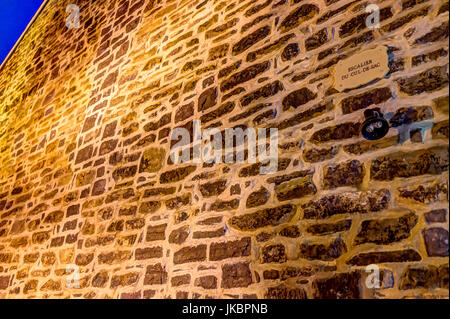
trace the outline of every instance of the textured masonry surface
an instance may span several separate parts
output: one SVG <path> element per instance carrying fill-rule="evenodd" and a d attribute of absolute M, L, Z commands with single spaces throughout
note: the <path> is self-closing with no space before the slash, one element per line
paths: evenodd
<path fill-rule="evenodd" d="M 398 0 L 370 1 L 380 6 L 380 29 L 368 29 L 365 24 L 367 1 L 351 0 L 114 0 L 76 1 L 50 0 L 0 71 L 0 298 L 433 298 L 448 298 L 448 111 L 448 0 Z M 279 129 L 279 171 L 271 175 L 259 175 L 260 164 L 173 164 L 169 157 L 171 131 L 177 127 L 192 128 L 193 119 L 201 119 L 204 128 L 254 127 Z M 363 87 L 340 93 L 333 89 L 331 70 L 340 60 L 380 45 L 388 46 L 390 71 L 386 77 Z M 362 139 L 360 132 L 364 109 L 379 106 L 393 126 L 385 138 L 371 142 Z M 366 288 L 366 266 L 372 264 L 380 266 L 382 283 L 379 289 Z M 81 28 L 69 29 L 65 26 L 67 4 L 80 5 Z M 66 286 L 72 264 L 80 268 L 80 287 Z"/>

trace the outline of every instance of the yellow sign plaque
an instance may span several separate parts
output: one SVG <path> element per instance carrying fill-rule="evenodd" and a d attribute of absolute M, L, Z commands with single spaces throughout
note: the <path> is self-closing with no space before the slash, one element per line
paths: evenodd
<path fill-rule="evenodd" d="M 367 50 L 359 53 L 339 62 L 335 67 L 333 74 L 334 80 L 334 88 L 339 91 L 356 88 L 377 79 L 381 78 L 386 75 L 389 70 L 387 47 L 381 46 L 374 49 Z"/>

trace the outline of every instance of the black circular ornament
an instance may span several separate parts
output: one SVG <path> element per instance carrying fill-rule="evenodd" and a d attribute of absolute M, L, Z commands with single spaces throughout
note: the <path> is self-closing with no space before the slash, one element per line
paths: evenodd
<path fill-rule="evenodd" d="M 364 111 L 365 120 L 362 126 L 362 134 L 365 139 L 370 140 L 377 140 L 383 138 L 388 133 L 389 129 L 389 124 L 384 118 L 379 108 L 369 109 Z"/>

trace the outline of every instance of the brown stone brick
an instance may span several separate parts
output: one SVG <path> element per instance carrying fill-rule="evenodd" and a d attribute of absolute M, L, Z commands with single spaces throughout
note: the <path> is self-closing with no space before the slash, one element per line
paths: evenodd
<path fill-rule="evenodd" d="M 84 171 L 77 174 L 75 183 L 77 187 L 83 186 L 91 184 L 94 180 L 96 175 L 96 171 L 95 170 L 91 170 L 89 171 Z"/>
<path fill-rule="evenodd" d="M 200 231 L 194 232 L 192 238 L 194 239 L 211 238 L 215 238 L 223 236 L 226 234 L 226 229 L 222 227 L 216 230 L 208 231 Z"/>
<path fill-rule="evenodd" d="M 296 207 L 288 204 L 288 205 L 279 206 L 279 207 L 263 209 L 256 212 L 242 215 L 238 215 L 231 218 L 229 222 L 231 226 L 240 230 L 245 231 L 253 231 L 263 227 L 270 226 L 275 226 L 291 220 L 296 212 Z"/>
<path fill-rule="evenodd" d="M 203 123 L 209 122 L 217 119 L 233 111 L 235 107 L 235 103 L 233 102 L 229 102 L 222 104 L 220 107 L 213 111 L 208 113 L 201 116 L 200 119 Z"/>
<path fill-rule="evenodd" d="M 428 33 L 419 38 L 415 41 L 415 44 L 424 44 L 438 41 L 446 39 L 449 37 L 449 24 L 448 22 L 449 21 L 445 22 L 441 25 L 437 27 L 432 28 Z"/>
<path fill-rule="evenodd" d="M 216 289 L 217 287 L 217 278 L 214 276 L 204 276 L 195 279 L 195 286 L 200 287 L 204 289 Z"/>
<path fill-rule="evenodd" d="M 50 245 L 50 247 L 58 247 L 63 245 L 65 241 L 65 237 L 63 236 L 58 237 L 52 238 Z"/>
<path fill-rule="evenodd" d="M 344 145 L 343 148 L 345 152 L 355 155 L 360 155 L 367 152 L 375 151 L 381 149 L 390 147 L 396 145 L 399 141 L 399 136 L 394 136 L 390 137 L 386 137 L 380 140 L 370 141 L 365 141 L 352 144 Z"/>
<path fill-rule="evenodd" d="M 83 130 L 82 128 L 82 133 L 86 132 L 93 128 L 95 125 L 96 120 L 97 118 L 97 114 L 87 117 L 84 123 Z"/>
<path fill-rule="evenodd" d="M 26 247 L 28 244 L 28 237 L 19 237 L 17 238 L 13 238 L 15 239 L 11 240 L 10 245 L 12 248 L 17 248 L 15 249 Z"/>
<path fill-rule="evenodd" d="M 312 36 L 305 40 L 305 47 L 307 51 L 313 50 L 316 49 L 327 42 L 329 40 L 328 37 L 328 32 L 326 28 L 324 28 L 316 33 L 312 35 Z"/>
<path fill-rule="evenodd" d="M 260 175 L 260 170 L 263 165 L 261 164 L 263 163 L 257 163 L 242 168 L 239 172 L 239 177 L 244 177 L 255 176 Z M 278 160 L 278 171 L 280 171 L 284 170 L 288 167 L 291 162 L 291 159 L 287 158 L 282 158 Z"/>
<path fill-rule="evenodd" d="M 337 155 L 339 148 L 335 146 L 332 146 L 328 148 L 315 148 L 307 149 L 303 151 L 303 159 L 307 162 L 315 163 L 330 159 L 331 159 Z"/>
<path fill-rule="evenodd" d="M 361 228 L 358 234 L 355 238 L 354 244 L 356 245 L 369 242 L 379 244 L 388 244 L 394 242 L 396 242 L 409 237 L 412 228 L 417 224 L 418 218 L 414 213 L 410 213 L 400 217 L 401 218 L 391 218 L 376 220 L 372 220 L 362 221 Z"/>
<path fill-rule="evenodd" d="M 227 55 L 230 45 L 231 44 L 225 43 L 224 44 L 214 47 L 210 49 L 209 54 L 208 60 L 212 61 L 215 60 L 225 57 Z"/>
<path fill-rule="evenodd" d="M 217 200 L 210 206 L 210 210 L 213 211 L 221 212 L 224 211 L 228 211 L 233 210 L 238 208 L 240 200 L 238 199 L 232 199 L 234 200 L 227 201 Z"/>
<path fill-rule="evenodd" d="M 408 266 L 405 271 L 404 271 L 400 280 L 399 289 L 404 290 L 422 288 L 432 289 L 435 287 L 448 288 L 448 276 L 449 270 L 448 265 L 442 265 L 439 267 L 431 266 L 433 265 L 422 267 L 412 266 Z"/>
<path fill-rule="evenodd" d="M 260 58 L 265 55 L 270 54 L 273 52 L 277 51 L 279 49 L 291 39 L 295 37 L 295 35 L 291 33 L 292 34 L 285 35 L 279 38 L 275 41 L 261 48 L 256 50 L 249 53 L 248 52 L 247 59 L 246 57 L 247 62 L 252 62 Z"/>
<path fill-rule="evenodd" d="M 163 251 L 162 247 L 148 247 L 146 248 L 140 248 L 136 249 L 135 254 L 135 260 L 144 260 L 154 258 L 159 258 L 163 257 Z"/>
<path fill-rule="evenodd" d="M 163 184 L 175 182 L 182 180 L 196 170 L 196 166 L 186 166 L 162 173 L 160 177 L 160 183 Z"/>
<path fill-rule="evenodd" d="M 242 63 L 242 60 L 238 60 L 240 61 L 234 62 L 234 63 L 230 65 L 225 67 L 219 71 L 218 77 L 219 79 L 227 76 L 238 69 Z"/>
<path fill-rule="evenodd" d="M 269 287 L 264 295 L 265 300 L 266 299 L 307 299 L 307 295 L 305 290 L 301 288 L 291 288 L 285 285 L 286 284 L 282 284 L 276 287 Z"/>
<path fill-rule="evenodd" d="M 32 242 L 35 244 L 41 244 L 46 241 L 50 238 L 49 232 L 44 231 L 42 232 L 37 232 L 32 235 Z"/>
<path fill-rule="evenodd" d="M 271 96 L 275 95 L 279 92 L 284 90 L 284 88 L 281 82 L 280 81 L 276 81 L 274 82 L 266 85 L 258 89 L 243 96 L 240 100 L 242 106 L 246 106 L 253 102 L 258 100 L 262 98 L 265 99 Z"/>
<path fill-rule="evenodd" d="M 448 147 L 443 147 L 440 146 L 408 153 L 396 153 L 386 156 L 379 157 L 372 162 L 370 170 L 371 179 L 376 180 L 392 180 L 397 177 L 405 177 L 403 178 L 427 174 L 437 175 L 448 170 L 449 159 L 448 154 Z"/>
<path fill-rule="evenodd" d="M 160 206 L 161 208 L 161 203 L 157 201 L 146 201 L 148 202 L 143 202 L 139 207 L 139 213 L 144 214 L 152 214 L 159 210 Z"/>
<path fill-rule="evenodd" d="M 22 233 L 25 229 L 25 224 L 26 220 L 24 219 L 22 220 L 18 220 L 14 222 L 11 228 L 10 233 L 10 234 L 14 234 L 14 235 Z"/>
<path fill-rule="evenodd" d="M 3 263 L 11 263 L 13 256 L 13 254 L 9 253 L 0 253 L 0 262 Z"/>
<path fill-rule="evenodd" d="M 191 280 L 191 275 L 189 274 L 184 274 L 186 275 L 181 275 L 172 277 L 171 279 L 171 283 L 172 287 L 176 287 L 189 284 Z"/>
<path fill-rule="evenodd" d="M 345 243 L 342 239 L 338 238 L 332 242 L 328 244 L 324 244 L 304 243 L 300 245 L 299 249 L 300 253 L 300 257 L 311 260 L 316 260 L 331 261 L 339 257 L 343 254 L 347 252 L 347 247 Z"/>
<path fill-rule="evenodd" d="M 248 236 L 240 240 L 224 242 L 214 243 L 210 244 L 209 259 L 211 261 L 216 261 L 225 259 L 238 257 L 249 256 L 251 251 L 251 240 Z"/>
<path fill-rule="evenodd" d="M 119 232 L 123 230 L 124 226 L 124 221 L 122 220 L 116 220 L 112 222 L 108 225 L 107 232 Z"/>
<path fill-rule="evenodd" d="M 326 218 L 337 214 L 356 213 L 365 213 L 374 211 L 380 211 L 388 207 L 391 198 L 390 193 L 387 189 L 382 189 L 377 191 L 361 192 L 347 192 L 325 196 L 319 199 L 302 205 L 303 213 L 303 218 L 308 219 L 315 219 Z"/>
<path fill-rule="evenodd" d="M 101 195 L 105 192 L 106 180 L 107 179 L 103 179 L 96 181 L 93 186 L 92 191 L 92 195 L 95 196 Z"/>
<path fill-rule="evenodd" d="M 277 199 L 281 202 L 295 199 L 304 197 L 309 195 L 313 195 L 317 192 L 316 187 L 312 182 L 311 177 L 305 177 L 303 178 L 293 179 L 282 183 L 275 186 L 275 191 Z"/>
<path fill-rule="evenodd" d="M 448 187 L 447 183 L 435 183 L 430 185 L 420 185 L 416 187 L 412 188 L 399 188 L 399 197 L 405 199 L 411 199 L 418 202 L 425 203 L 430 203 L 446 199 L 448 198 Z"/>
<path fill-rule="evenodd" d="M 188 193 L 181 196 L 169 199 L 165 201 L 165 204 L 167 208 L 171 210 L 180 208 L 188 206 L 191 202 L 191 194 Z"/>
<path fill-rule="evenodd" d="M 109 264 L 107 265 L 117 264 L 125 261 L 130 259 L 132 255 L 132 251 L 120 250 L 122 251 L 117 251 L 105 253 L 102 253 L 98 255 L 98 260 L 100 264 Z"/>
<path fill-rule="evenodd" d="M 47 253 L 43 253 L 41 257 L 41 261 L 44 266 L 49 266 L 53 265 L 56 261 L 56 257 L 55 253 L 51 252 L 45 252 Z"/>
<path fill-rule="evenodd" d="M 426 222 L 429 224 L 432 223 L 441 223 L 446 221 L 447 209 L 438 209 L 436 210 L 432 210 L 424 214 Z"/>
<path fill-rule="evenodd" d="M 437 256 L 444 257 L 449 256 L 449 231 L 443 228 L 435 227 L 434 228 L 430 228 L 423 231 L 423 235 L 428 256 Z"/>
<path fill-rule="evenodd" d="M 283 61 L 287 61 L 291 60 L 297 56 L 300 52 L 300 49 L 297 43 L 290 43 L 284 48 L 282 53 L 281 56 L 281 57 Z"/>
<path fill-rule="evenodd" d="M 316 224 L 308 226 L 307 231 L 313 234 L 318 235 L 326 235 L 338 232 L 346 231 L 350 229 L 352 222 L 351 220 L 344 220 L 336 223 L 326 223 Z"/>
<path fill-rule="evenodd" d="M 222 278 L 221 287 L 226 289 L 231 288 L 248 287 L 253 282 L 250 269 L 248 263 L 242 263 L 228 264 L 222 265 Z"/>
<path fill-rule="evenodd" d="M 319 8 L 312 4 L 304 4 L 289 13 L 284 20 L 280 24 L 279 28 L 282 32 L 286 32 L 298 26 L 304 22 L 312 18 L 319 12 Z"/>
<path fill-rule="evenodd" d="M 385 32 L 389 32 L 397 29 L 416 18 L 423 17 L 427 15 L 430 7 L 426 7 L 410 13 L 401 17 L 386 25 L 381 29 Z"/>
<path fill-rule="evenodd" d="M 420 94 L 426 92 L 430 93 L 441 88 L 448 87 L 449 81 L 445 65 L 442 67 L 435 67 L 431 69 L 425 71 L 413 76 L 406 78 L 399 79 L 398 82 L 401 91 L 409 95 L 415 95 Z M 447 34 L 448 36 L 448 29 Z"/>
<path fill-rule="evenodd" d="M 351 259 L 347 261 L 348 264 L 353 265 L 361 266 L 373 264 L 400 262 L 415 261 L 419 261 L 423 259 L 416 250 L 410 249 L 405 250 L 401 250 L 379 251 L 375 252 L 361 253 L 352 257 Z"/>
<path fill-rule="evenodd" d="M 90 253 L 86 254 L 78 254 L 75 260 L 76 265 L 81 266 L 85 266 L 92 262 L 94 258 L 94 254 L 93 253 Z"/>
<path fill-rule="evenodd" d="M 279 271 L 274 269 L 270 269 L 272 270 L 265 270 L 263 273 L 263 277 L 265 280 L 269 280 L 278 279 L 280 275 Z"/>
<path fill-rule="evenodd" d="M 178 108 L 178 109 L 175 113 L 175 123 L 181 122 L 194 115 L 194 102 L 191 102 L 191 103 L 184 105 Z"/>
<path fill-rule="evenodd" d="M 24 255 L 23 260 L 24 263 L 34 263 L 39 259 L 40 253 L 38 252 L 36 253 L 31 253 Z"/>
<path fill-rule="evenodd" d="M 206 31 L 205 35 L 206 39 L 209 39 L 218 36 L 222 34 L 228 30 L 236 25 L 239 20 L 238 18 L 234 18 L 219 26 L 210 30 Z"/>
<path fill-rule="evenodd" d="M 200 112 L 210 108 L 217 104 L 217 98 L 218 92 L 216 87 L 214 87 L 208 89 L 201 93 L 198 99 L 198 112 Z"/>
<path fill-rule="evenodd" d="M 298 226 L 292 225 L 293 226 L 288 226 L 282 229 L 279 233 L 280 236 L 291 238 L 296 238 L 300 236 L 301 234 L 299 229 Z"/>
<path fill-rule="evenodd" d="M 134 230 L 143 228 L 145 225 L 145 219 L 141 218 L 135 218 L 137 219 L 127 220 L 125 224 L 127 230 Z"/>
<path fill-rule="evenodd" d="M 337 141 L 351 138 L 360 136 L 360 131 L 361 123 L 354 123 L 346 122 L 332 127 L 328 127 L 319 130 L 315 132 L 311 137 L 311 141 L 314 143 Z"/>
<path fill-rule="evenodd" d="M 287 261 L 287 257 L 286 252 L 284 245 L 280 244 L 275 244 L 277 245 L 271 245 L 263 247 L 261 257 L 262 255 L 262 263 L 283 263 Z"/>
<path fill-rule="evenodd" d="M 122 286 L 128 286 L 133 284 L 137 282 L 139 278 L 139 273 L 137 272 L 131 272 L 133 273 L 129 273 L 122 275 L 113 275 L 111 279 L 111 281 L 110 288 L 114 288 Z"/>
<path fill-rule="evenodd" d="M 240 84 L 247 82 L 254 78 L 258 75 L 263 73 L 270 68 L 270 61 L 265 61 L 265 62 L 254 64 L 250 66 L 239 72 L 235 73 L 221 83 L 220 89 L 223 93 L 235 87 Z"/>
<path fill-rule="evenodd" d="M 102 143 L 99 150 L 99 156 L 107 154 L 115 150 L 118 144 L 119 140 L 115 139 L 111 140 L 109 140 Z"/>
<path fill-rule="evenodd" d="M 272 2 L 272 0 L 267 0 L 259 4 L 253 6 L 246 11 L 245 11 L 244 15 L 247 17 L 251 16 L 259 12 L 270 5 Z"/>
<path fill-rule="evenodd" d="M 160 224 L 162 225 L 153 226 L 149 226 L 147 229 L 146 241 L 151 241 L 164 240 L 165 238 L 165 233 L 167 226 L 167 224 Z"/>
<path fill-rule="evenodd" d="M 188 226 L 184 226 L 177 229 L 173 230 L 170 234 L 168 239 L 169 243 L 181 245 L 183 242 L 185 242 L 189 235 L 189 228 Z"/>
<path fill-rule="evenodd" d="M 162 167 L 163 162 L 165 157 L 165 153 L 164 149 L 160 148 L 150 148 L 146 150 L 145 150 L 142 155 L 139 167 L 139 171 L 140 173 L 145 172 L 151 173 L 158 172 Z"/>
<path fill-rule="evenodd" d="M 95 287 L 100 288 L 104 288 L 109 280 L 109 275 L 107 271 L 101 271 L 94 276 L 92 280 L 92 286 Z"/>
<path fill-rule="evenodd" d="M 138 292 L 125 293 L 121 293 L 120 298 L 121 299 L 142 299 L 142 295 L 141 291 L 136 291 Z"/>
<path fill-rule="evenodd" d="M 135 216 L 137 209 L 137 207 L 135 206 L 124 206 L 119 209 L 119 216 Z"/>
<path fill-rule="evenodd" d="M 80 206 L 78 203 L 77 205 L 73 205 L 68 207 L 67 210 L 66 214 L 66 218 L 76 215 L 78 215 L 80 210 Z"/>
<path fill-rule="evenodd" d="M 326 112 L 331 110 L 334 106 L 328 103 L 329 104 L 322 104 L 316 105 L 289 118 L 283 121 L 278 124 L 278 130 L 282 130 L 293 127 L 304 122 L 308 121 L 325 113 Z M 317 139 L 326 141 L 326 139 L 322 137 L 314 137 Z"/>
<path fill-rule="evenodd" d="M 170 113 L 166 113 L 168 114 L 164 114 L 158 121 L 149 123 L 144 126 L 144 130 L 147 132 L 152 131 L 154 131 L 170 123 L 171 121 L 172 114 Z"/>
<path fill-rule="evenodd" d="M 325 189 L 331 189 L 344 186 L 357 186 L 362 183 L 364 177 L 365 171 L 363 164 L 357 160 L 350 161 L 333 165 L 330 164 L 324 167 L 324 179 L 323 181 Z"/>
<path fill-rule="evenodd" d="M 93 153 L 93 145 L 90 145 L 78 151 L 75 162 L 75 164 L 81 163 L 88 160 L 92 157 Z"/>
<path fill-rule="evenodd" d="M 199 245 L 197 246 L 190 246 L 182 248 L 175 252 L 173 260 L 174 264 L 179 264 L 193 262 L 197 262 L 206 260 L 206 250 L 207 246 L 205 245 Z"/>
<path fill-rule="evenodd" d="M 390 120 L 391 127 L 397 127 L 403 125 L 411 124 L 411 123 L 425 120 L 432 119 L 434 114 L 432 109 L 428 106 L 424 106 L 420 107 L 410 107 L 406 108 L 406 107 L 398 109 Z"/>
<path fill-rule="evenodd" d="M 437 60 L 442 57 L 444 57 L 448 55 L 448 50 L 442 49 L 443 48 L 423 54 L 421 54 L 417 55 L 412 58 L 412 66 L 416 66 L 420 64 L 429 62 Z"/>
<path fill-rule="evenodd" d="M 449 139 L 449 121 L 447 120 L 445 121 L 444 121 L 434 124 L 432 130 L 432 135 L 433 139 Z"/>
<path fill-rule="evenodd" d="M 317 95 L 307 88 L 301 88 L 301 89 L 294 91 L 289 94 L 284 98 L 282 103 L 283 105 L 283 111 L 288 111 L 291 107 L 296 109 L 297 108 L 307 103 L 312 100 L 314 100 L 317 96 Z"/>
<path fill-rule="evenodd" d="M 10 277 L 11 276 L 0 276 L 0 290 L 5 290 L 9 287 Z"/>
<path fill-rule="evenodd" d="M 269 200 L 270 194 L 266 188 L 262 187 L 260 189 L 256 191 L 251 193 L 248 197 L 246 202 L 246 206 L 247 208 L 251 208 L 263 205 L 264 204 Z"/>
<path fill-rule="evenodd" d="M 35 292 L 37 289 L 38 284 L 38 280 L 30 280 L 26 282 L 24 287 L 23 289 L 23 293 L 26 294 L 30 293 L 31 292 Z"/>
<path fill-rule="evenodd" d="M 315 280 L 313 284 L 314 290 L 314 298 L 327 299 L 357 299 L 361 298 L 361 289 L 360 283 L 361 277 L 359 273 L 355 271 L 350 273 L 340 273 L 333 276 L 333 277 Z"/>
<path fill-rule="evenodd" d="M 362 109 L 364 109 L 372 105 L 378 105 L 384 103 L 389 100 L 392 96 L 392 91 L 387 87 L 379 88 L 368 91 L 358 95 L 346 98 L 341 102 L 343 114 L 348 114 L 356 111 Z"/>
<path fill-rule="evenodd" d="M 62 288 L 61 282 L 62 281 L 49 279 L 49 280 L 44 283 L 41 287 L 40 290 L 43 291 L 60 291 Z"/>
<path fill-rule="evenodd" d="M 203 196 L 206 197 L 218 196 L 219 195 L 225 191 L 227 181 L 225 180 L 218 180 L 220 181 L 212 182 L 200 185 L 200 191 Z"/>

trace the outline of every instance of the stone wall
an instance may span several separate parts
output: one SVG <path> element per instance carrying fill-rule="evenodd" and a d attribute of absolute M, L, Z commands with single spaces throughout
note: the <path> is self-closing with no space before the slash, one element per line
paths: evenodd
<path fill-rule="evenodd" d="M 448 1 L 438 0 L 97 0 L 50 0 L 0 71 L 0 298 L 327 298 L 448 297 L 448 19 Z M 279 162 L 276 174 L 260 175 L 260 163 L 220 164 L 193 163 L 174 165 L 169 157 L 171 131 L 177 127 L 192 128 L 193 119 L 201 119 L 203 127 L 279 128 Z M 342 59 L 381 45 L 389 47 L 389 75 L 364 87 L 340 93 L 333 88 L 332 69 Z M 365 108 L 380 107 L 392 125 L 387 137 L 370 143 L 359 134 Z M 379 4 L 381 21 L 379 29 L 366 28 L 366 7 L 370 2 Z M 66 28 L 66 5 L 79 3 L 82 28 Z M 374 263 L 381 269 L 381 288 L 368 289 L 366 266 Z M 67 282 L 79 272 L 79 288 Z"/>

